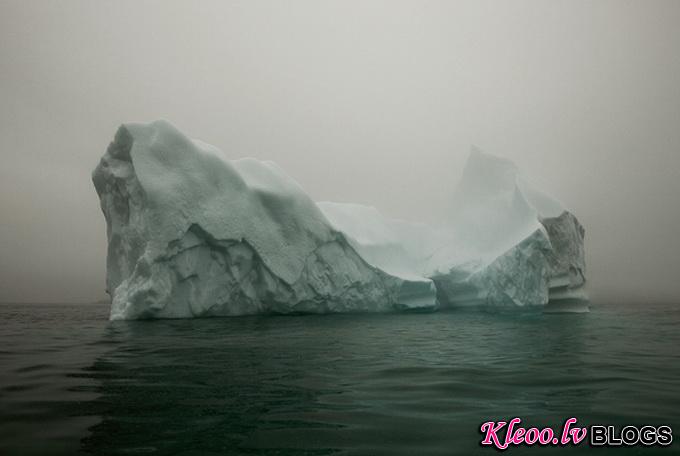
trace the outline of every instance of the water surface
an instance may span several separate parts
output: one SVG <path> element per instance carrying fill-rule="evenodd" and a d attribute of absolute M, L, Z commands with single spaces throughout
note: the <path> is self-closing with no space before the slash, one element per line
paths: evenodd
<path fill-rule="evenodd" d="M 310 455 L 417 455 L 496 454 L 495 450 L 480 447 L 479 425 L 486 420 L 520 416 L 527 425 L 558 426 L 568 417 L 576 416 L 581 424 L 670 424 L 680 437 L 680 309 L 668 305 L 596 306 L 590 314 L 493 314 L 469 311 L 416 314 L 259 317 L 128 322 L 107 322 L 107 305 L 5 304 L 0 306 L 0 454 L 191 455 L 205 454 Z M 581 453 L 590 449 L 583 445 L 570 448 L 514 448 L 509 454 Z M 611 454 L 649 454 L 649 450 L 638 447 Z M 678 451 L 677 437 L 673 448 L 656 449 L 660 455 Z"/>

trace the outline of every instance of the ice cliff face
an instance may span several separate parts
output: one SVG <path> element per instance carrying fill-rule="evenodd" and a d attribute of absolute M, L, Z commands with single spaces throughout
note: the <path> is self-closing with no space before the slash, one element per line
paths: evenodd
<path fill-rule="evenodd" d="M 335 203 L 319 203 L 320 208 L 337 229 L 345 233 L 356 250 L 374 266 L 388 270 L 399 270 L 403 274 L 431 278 L 436 285 L 438 302 L 443 307 L 475 306 L 487 308 L 518 308 L 541 307 L 548 311 L 587 311 L 588 299 L 585 291 L 584 230 L 576 218 L 558 202 L 530 186 L 511 162 L 473 149 L 443 222 L 436 228 L 381 217 L 375 209 Z M 365 233 L 389 233 L 383 237 Z"/>
<path fill-rule="evenodd" d="M 565 310 L 580 311 L 587 307 L 587 297 L 582 287 L 585 283 L 584 230 L 575 217 L 557 201 L 532 187 L 509 161 L 473 150 L 454 198 L 453 214 L 451 226 L 455 246 L 465 242 L 477 258 L 483 258 L 482 266 L 472 270 L 469 279 L 462 281 L 463 285 L 475 287 L 476 292 L 470 302 L 489 307 L 502 307 L 547 306 L 546 310 Z M 460 283 L 456 278 L 458 270 L 454 264 L 449 273 L 433 276 L 434 281 L 443 289 Z M 447 301 L 456 305 L 458 299 L 454 296 Z"/>
<path fill-rule="evenodd" d="M 123 125 L 93 173 L 93 179 L 107 223 L 108 246 L 107 261 L 107 289 L 112 297 L 111 319 L 166 318 L 273 313 L 374 311 L 434 307 L 436 303 L 433 282 L 427 279 L 409 279 L 390 274 L 366 262 L 346 240 L 343 234 L 332 228 L 322 213 L 297 184 L 273 163 L 251 159 L 229 160 L 213 147 L 188 139 L 167 122 L 159 121 L 148 125 L 134 124 Z"/>
<path fill-rule="evenodd" d="M 388 219 L 372 208 L 351 204 L 314 203 L 297 184 L 273 163 L 249 159 L 229 160 L 216 148 L 187 138 L 165 121 L 122 125 L 92 176 L 107 223 L 107 290 L 112 297 L 111 319 L 176 318 L 274 313 L 376 312 L 398 310 L 427 310 L 439 307 L 473 304 L 488 307 L 522 307 L 558 304 L 566 309 L 587 301 L 584 292 L 583 229 L 575 217 L 550 198 L 528 186 L 510 162 L 478 152 L 472 154 L 445 222 L 437 227 Z"/>

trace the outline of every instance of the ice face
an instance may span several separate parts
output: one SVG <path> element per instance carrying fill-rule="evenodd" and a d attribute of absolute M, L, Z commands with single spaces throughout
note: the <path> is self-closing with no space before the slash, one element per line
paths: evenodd
<path fill-rule="evenodd" d="M 449 251 L 460 251 L 465 259 L 462 263 L 456 256 L 434 255 L 432 277 L 440 291 L 442 305 L 477 304 L 489 307 L 524 307 L 549 305 L 582 309 L 588 299 L 582 287 L 585 283 L 584 230 L 575 217 L 565 209 L 561 203 L 533 187 L 510 161 L 473 149 L 463 172 L 462 178 L 453 199 L 453 209 L 447 229 L 451 232 Z M 456 293 L 462 287 L 466 292 Z"/>
<path fill-rule="evenodd" d="M 355 204 L 327 202 L 318 202 L 318 206 L 334 228 L 344 234 L 349 242 L 367 262 L 394 275 L 416 279 L 425 279 L 424 273 L 419 266 L 423 260 L 423 253 L 427 248 L 425 243 L 434 239 L 427 226 L 399 220 L 386 219 L 376 208 Z"/>
<path fill-rule="evenodd" d="M 443 307 L 472 306 L 509 309 L 539 307 L 549 310 L 572 311 L 587 309 L 588 298 L 585 292 L 584 230 L 576 218 L 556 200 L 532 187 L 510 161 L 473 149 L 449 208 L 443 212 L 444 223 L 432 228 L 422 225 L 384 218 L 374 209 L 351 204 L 319 203 L 320 208 L 335 227 L 344 233 L 358 252 L 377 267 L 406 276 L 430 277 L 436 285 L 439 304 Z"/>
<path fill-rule="evenodd" d="M 92 176 L 107 223 L 107 289 L 112 297 L 111 319 L 174 318 L 271 313 L 300 313 L 351 312 L 434 309 L 440 306 L 473 305 L 510 308 L 553 305 L 563 310 L 588 301 L 584 293 L 583 229 L 575 217 L 554 200 L 529 186 L 511 162 L 473 150 L 450 208 L 443 209 L 445 222 L 436 227 L 385 218 L 376 209 L 354 204 L 314 203 L 298 184 L 273 163 L 250 159 L 229 160 L 215 147 L 187 138 L 167 122 L 160 122 L 122 125 Z"/>
<path fill-rule="evenodd" d="M 434 285 L 429 279 L 410 280 L 392 275 L 366 262 L 346 240 L 343 234 L 333 229 L 320 210 L 295 181 L 274 164 L 251 159 L 229 160 L 216 148 L 188 139 L 167 122 L 123 125 L 92 175 L 107 223 L 108 244 L 107 263 L 107 289 L 112 297 L 111 319 L 166 318 L 267 313 L 374 311 L 434 307 L 436 303 Z"/>

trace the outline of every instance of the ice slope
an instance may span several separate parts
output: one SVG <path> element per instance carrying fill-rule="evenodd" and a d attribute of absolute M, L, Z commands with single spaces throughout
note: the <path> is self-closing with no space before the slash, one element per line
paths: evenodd
<path fill-rule="evenodd" d="M 431 280 L 421 277 L 410 277 L 383 270 L 366 261 L 329 222 L 317 206 L 292 179 L 273 163 L 251 159 L 229 160 L 214 147 L 189 139 L 164 120 L 148 124 L 124 124 L 91 176 L 107 223 L 107 290 L 112 297 L 111 319 L 168 318 L 269 313 L 377 311 L 436 307 L 435 290 Z"/>
<path fill-rule="evenodd" d="M 389 273 L 404 277 L 423 278 L 423 272 L 418 266 L 423 262 L 422 253 L 433 238 L 427 226 L 399 220 L 386 219 L 376 208 L 358 204 L 327 202 L 318 202 L 318 206 L 335 229 L 345 234 L 348 241 L 361 255 L 369 263 Z"/>
<path fill-rule="evenodd" d="M 454 256 L 446 256 L 447 250 L 443 250 L 433 263 L 437 271 L 430 274 L 440 291 L 439 298 L 443 305 L 478 304 L 489 307 L 510 307 L 547 306 L 546 310 L 584 310 L 588 304 L 585 292 L 584 230 L 577 219 L 556 200 L 531 186 L 511 161 L 473 149 L 468 160 L 455 193 L 447 227 L 452 235 L 451 245 L 454 250 L 464 251 L 464 262 Z"/>
<path fill-rule="evenodd" d="M 539 306 L 547 310 L 582 311 L 587 309 L 588 299 L 585 292 L 584 231 L 578 220 L 557 201 L 534 188 L 524 179 L 512 162 L 473 149 L 464 169 L 463 174 L 442 224 L 435 228 L 385 218 L 374 209 L 352 204 L 319 203 L 320 208 L 337 229 L 345 233 L 355 249 L 374 266 L 389 271 L 396 271 L 405 276 L 429 277 L 436 283 L 438 301 L 442 307 L 479 306 L 490 308 L 525 308 Z"/>

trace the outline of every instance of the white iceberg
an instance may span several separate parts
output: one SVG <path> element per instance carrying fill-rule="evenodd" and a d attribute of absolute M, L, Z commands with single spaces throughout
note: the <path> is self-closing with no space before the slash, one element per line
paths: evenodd
<path fill-rule="evenodd" d="M 386 272 L 367 263 L 347 242 L 343 234 L 333 229 L 314 202 L 306 195 L 299 185 L 274 164 L 253 159 L 229 160 L 216 148 L 187 138 L 165 120 L 147 124 L 128 124 L 121 126 L 110 146 L 93 173 L 93 179 L 107 223 L 108 246 L 107 259 L 107 291 L 112 296 L 111 319 L 179 318 L 270 313 L 381 311 L 436 307 L 435 289 L 431 280 L 406 278 Z"/>
<path fill-rule="evenodd" d="M 93 173 L 93 180 L 108 225 L 107 290 L 112 298 L 111 319 L 174 318 L 279 313 L 381 312 L 399 310 L 425 310 L 471 304 L 489 307 L 557 306 L 570 311 L 588 302 L 584 292 L 583 229 L 576 219 L 557 202 L 528 186 L 511 162 L 473 151 L 445 221 L 438 227 L 384 218 L 376 209 L 355 204 L 313 203 L 300 186 L 273 163 L 250 159 L 228 160 L 218 149 L 186 137 L 167 122 L 159 121 L 149 124 L 124 124 Z"/>
<path fill-rule="evenodd" d="M 532 187 L 520 173 L 512 162 L 473 149 L 454 197 L 448 227 L 452 237 L 449 249 L 442 249 L 433 256 L 432 270 L 428 275 L 437 283 L 441 305 L 479 304 L 489 307 L 517 307 L 546 306 L 545 310 L 587 311 L 588 300 L 585 290 L 584 230 L 576 218 L 556 200 Z"/>
<path fill-rule="evenodd" d="M 437 228 L 381 217 L 375 209 L 350 204 L 318 203 L 323 212 L 337 229 L 345 233 L 352 246 L 370 263 L 385 270 L 397 270 L 404 275 L 430 278 L 435 282 L 439 304 L 443 307 L 478 306 L 489 308 L 525 308 L 539 306 L 547 311 L 587 311 L 588 299 L 585 289 L 584 230 L 576 218 L 557 201 L 532 187 L 521 175 L 512 162 L 473 149 L 449 208 L 443 212 L 443 221 Z M 382 239 L 377 233 L 388 233 Z"/>

